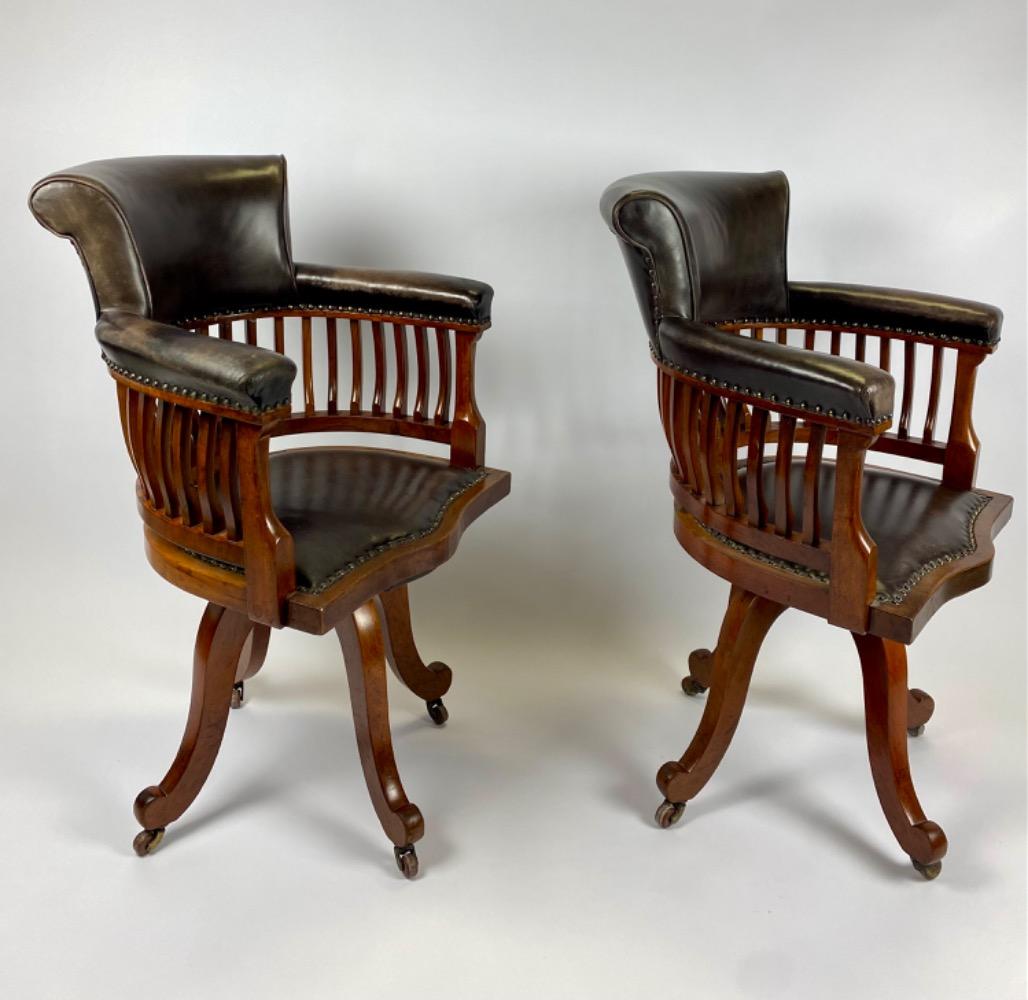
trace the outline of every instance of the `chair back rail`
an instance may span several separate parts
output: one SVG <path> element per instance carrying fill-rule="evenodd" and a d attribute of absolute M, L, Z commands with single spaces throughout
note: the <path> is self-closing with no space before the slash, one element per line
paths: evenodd
<path fill-rule="evenodd" d="M 201 318 L 187 323 L 194 332 L 261 345 L 292 357 L 298 368 L 296 400 L 292 413 L 276 425 L 274 435 L 321 431 L 348 431 L 384 433 L 451 445 L 451 465 L 475 467 L 484 461 L 485 426 L 474 397 L 474 350 L 483 329 L 455 324 L 431 324 L 386 317 L 369 317 L 338 311 L 297 309 Z M 289 351 L 287 331 L 299 320 L 299 344 Z M 348 402 L 342 402 L 345 387 L 349 385 Z"/>
<path fill-rule="evenodd" d="M 718 323 L 719 328 L 755 339 L 766 340 L 810 350 L 819 350 L 873 364 L 892 374 L 897 384 L 898 413 L 895 430 L 880 434 L 870 449 L 943 466 L 942 483 L 956 489 L 971 489 L 974 484 L 979 443 L 971 419 L 976 369 L 990 350 L 981 346 L 941 340 L 895 330 L 876 330 L 863 327 L 829 326 L 791 322 L 774 323 Z M 948 413 L 943 403 L 944 384 L 948 382 L 946 371 L 951 371 L 952 393 Z M 797 441 L 807 440 L 809 427 L 796 427 Z M 936 432 L 945 423 L 944 439 L 936 438 Z M 772 441 L 777 437 L 777 420 L 772 428 Z"/>

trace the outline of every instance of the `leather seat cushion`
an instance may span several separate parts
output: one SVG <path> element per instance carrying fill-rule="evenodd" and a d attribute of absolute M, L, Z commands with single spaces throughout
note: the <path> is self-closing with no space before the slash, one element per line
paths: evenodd
<path fill-rule="evenodd" d="M 915 583 L 936 566 L 970 554 L 975 551 L 974 520 L 990 499 L 985 494 L 948 488 L 929 478 L 866 465 L 863 479 L 862 514 L 866 528 L 878 546 L 878 594 L 876 603 L 901 603 Z M 822 535 L 830 539 L 835 487 L 835 463 L 825 459 L 821 466 L 820 492 Z M 804 461 L 800 459 L 791 463 L 790 488 L 794 530 L 799 531 L 802 525 L 802 490 Z M 765 497 L 770 510 L 774 500 L 774 465 L 772 461 L 765 464 L 763 472 Z"/>
<path fill-rule="evenodd" d="M 446 510 L 456 497 L 485 476 L 485 470 L 453 468 L 441 460 L 372 449 L 342 448 L 316 448 L 273 453 L 270 462 L 270 488 L 275 513 L 294 538 L 297 588 L 304 592 L 318 593 L 359 565 L 396 546 L 427 534 L 438 526 Z"/>

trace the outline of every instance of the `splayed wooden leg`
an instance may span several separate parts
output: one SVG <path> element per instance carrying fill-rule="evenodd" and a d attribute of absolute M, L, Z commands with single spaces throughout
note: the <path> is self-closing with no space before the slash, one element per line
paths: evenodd
<path fill-rule="evenodd" d="M 241 653 L 235 679 L 231 701 L 231 708 L 236 709 L 241 708 L 245 702 L 245 681 L 256 675 L 263 665 L 267 654 L 270 636 L 270 628 L 262 624 L 254 624 L 253 629 Z"/>
<path fill-rule="evenodd" d="M 143 790 L 136 799 L 134 810 L 136 817 L 144 829 L 136 838 L 134 848 L 140 857 L 153 852 L 162 840 L 165 827 L 180 817 L 194 800 L 210 774 L 223 737 L 233 691 L 233 685 L 243 649 L 255 626 L 242 614 L 209 603 L 201 620 L 195 647 L 191 704 L 185 730 L 177 756 L 160 784 Z"/>
<path fill-rule="evenodd" d="M 443 725 L 448 720 L 448 712 L 442 701 L 442 697 L 450 687 L 453 673 L 445 663 L 435 661 L 426 665 L 419 654 L 413 636 L 410 614 L 408 587 L 404 585 L 382 593 L 380 597 L 386 624 L 386 655 L 393 672 L 409 690 L 425 700 L 430 719 L 438 725 Z"/>
<path fill-rule="evenodd" d="M 393 752 L 389 722 L 385 667 L 385 647 L 382 617 L 377 599 L 367 602 L 336 627 L 344 655 L 359 753 L 370 797 L 384 831 L 395 846 L 398 867 L 408 879 L 417 874 L 417 857 L 412 845 L 423 836 L 424 825 L 421 813 L 407 798 L 401 783 Z"/>
<path fill-rule="evenodd" d="M 665 764 L 658 773 L 657 785 L 666 798 L 656 815 L 658 825 L 671 826 L 681 817 L 685 803 L 699 792 L 713 774 L 728 748 L 743 709 L 753 668 L 761 643 L 776 618 L 785 610 L 783 606 L 733 586 L 717 647 L 712 656 L 709 694 L 697 732 L 681 759 Z"/>
<path fill-rule="evenodd" d="M 908 704 L 906 649 L 902 644 L 870 635 L 854 635 L 863 673 L 867 742 L 872 774 L 882 809 L 900 846 L 910 856 L 914 866 L 924 877 L 931 879 L 939 874 L 947 846 L 945 834 L 939 826 L 926 818 L 918 800 L 910 775 L 907 746 Z"/>

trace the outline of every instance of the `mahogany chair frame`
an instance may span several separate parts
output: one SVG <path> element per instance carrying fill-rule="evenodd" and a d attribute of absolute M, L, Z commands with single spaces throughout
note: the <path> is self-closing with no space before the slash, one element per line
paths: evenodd
<path fill-rule="evenodd" d="M 871 362 L 898 378 L 890 360 L 901 350 L 904 355 L 900 416 L 894 431 L 891 420 L 864 426 L 841 414 L 817 411 L 688 372 L 655 357 L 660 416 L 672 457 L 670 482 L 676 505 L 675 534 L 682 547 L 703 565 L 731 583 L 731 597 L 715 650 L 694 650 L 682 687 L 689 696 L 711 690 L 696 735 L 681 758 L 661 766 L 656 782 L 665 799 L 655 814 L 659 826 L 670 827 L 711 777 L 727 749 L 743 709 L 756 656 L 769 627 L 786 608 L 805 610 L 853 633 L 863 672 L 867 746 L 880 805 L 897 840 L 923 877 L 937 876 L 948 844 L 941 828 L 923 815 L 910 775 L 906 737 L 920 735 L 935 706 L 924 691 L 907 689 L 906 647 L 943 602 L 983 584 L 990 576 L 994 536 L 1010 517 L 1011 498 L 977 489 L 983 504 L 972 526 L 977 546 L 963 557 L 926 568 L 896 604 L 876 599 L 877 546 L 863 523 L 861 507 L 865 458 L 871 452 L 903 456 L 940 467 L 940 483 L 957 490 L 973 489 L 980 443 L 971 420 L 977 368 L 994 347 L 896 329 L 823 324 L 793 320 L 743 320 L 712 325 L 736 335 L 813 351 L 818 331 L 829 332 L 831 355 L 842 355 L 843 334 L 852 334 L 855 360 Z M 927 411 L 922 427 L 912 426 L 918 345 L 926 345 L 931 355 Z M 947 438 L 936 440 L 945 351 L 955 353 L 956 364 Z M 820 466 L 834 451 L 835 495 L 830 537 L 823 530 Z M 788 474 L 798 445 L 805 447 L 802 504 L 796 512 Z M 767 491 L 762 472 L 766 454 L 774 464 L 773 490 Z"/>
<path fill-rule="evenodd" d="M 484 467 L 485 423 L 475 398 L 475 345 L 489 324 L 435 323 L 402 316 L 299 306 L 288 310 L 265 310 L 194 318 L 186 325 L 197 334 L 258 344 L 258 321 L 271 320 L 275 351 L 286 353 L 286 319 L 300 320 L 299 403 L 251 413 L 160 384 L 148 384 L 111 365 L 126 446 L 138 476 L 137 496 L 149 562 L 164 579 L 208 602 L 197 637 L 191 709 L 179 752 L 165 778 L 139 794 L 134 811 L 143 829 L 133 844 L 140 855 L 151 853 L 162 840 L 165 828 L 189 807 L 212 770 L 231 707 L 243 705 L 244 682 L 255 675 L 265 659 L 271 628 L 289 627 L 316 634 L 336 630 L 344 653 L 359 751 L 371 800 L 403 874 L 412 878 L 419 869 L 414 845 L 425 833 L 422 815 L 403 792 L 392 748 L 384 668 L 387 660 L 402 683 L 426 702 L 431 719 L 441 726 L 449 717 L 442 700 L 453 678 L 446 664 L 422 662 L 412 636 L 407 583 L 449 558 L 468 523 L 509 492 L 509 473 Z M 270 442 L 276 437 L 326 431 L 380 433 L 448 445 L 450 466 L 482 470 L 482 476 L 445 513 L 436 530 L 366 561 L 317 594 L 296 589 L 292 538 L 276 516 L 269 487 Z M 316 386 L 315 341 L 324 340 L 327 385 Z M 365 386 L 363 348 L 370 328 L 373 383 Z M 350 384 L 342 385 L 339 373 L 344 354 L 349 356 Z M 387 382 L 395 387 L 391 400 L 385 398 Z"/>

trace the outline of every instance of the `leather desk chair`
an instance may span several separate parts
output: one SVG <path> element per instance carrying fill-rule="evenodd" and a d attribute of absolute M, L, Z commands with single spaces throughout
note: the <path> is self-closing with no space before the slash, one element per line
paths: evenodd
<path fill-rule="evenodd" d="M 101 353 L 114 380 L 126 446 L 138 475 L 137 492 L 147 558 L 163 578 L 208 602 L 196 640 L 191 708 L 180 750 L 163 781 L 139 793 L 134 811 L 143 829 L 133 844 L 138 855 L 148 855 L 195 798 L 213 766 L 231 707 L 242 705 L 244 684 L 263 664 L 271 628 L 291 627 L 319 635 L 335 628 L 343 648 L 359 750 L 372 802 L 404 875 L 414 877 L 419 866 L 414 844 L 423 834 L 423 816 L 404 794 L 394 759 L 388 717 L 385 662 L 426 705 L 433 721 L 442 725 L 451 672 L 443 663 L 423 664 L 412 637 L 406 584 L 448 560 L 468 524 L 509 492 L 509 474 L 484 466 L 485 427 L 474 397 L 475 343 L 490 324 L 491 287 L 475 281 L 436 275 L 294 264 L 290 247 L 285 159 L 278 157 L 135 157 L 89 163 L 47 176 L 31 191 L 31 210 L 46 229 L 72 240 L 82 259 L 93 291 Z M 449 460 L 382 449 L 339 447 L 268 451 L 274 436 L 325 431 L 378 432 L 448 445 Z"/>
<path fill-rule="evenodd" d="M 970 418 L 977 367 L 998 346 L 1002 316 L 997 308 L 974 302 L 890 289 L 786 280 L 786 250 L 789 190 L 784 174 L 680 173 L 639 174 L 613 183 L 602 196 L 601 213 L 619 239 L 656 362 L 660 415 L 672 456 L 670 485 L 675 505 L 674 531 L 679 542 L 702 565 L 732 583 L 730 598 L 715 650 L 693 651 L 683 687 L 688 695 L 710 692 L 697 733 L 682 757 L 661 767 L 656 781 L 665 798 L 655 816 L 661 827 L 671 826 L 710 778 L 725 752 L 740 718 L 757 652 L 770 626 L 787 607 L 799 608 L 853 633 L 863 672 L 867 744 L 876 789 L 890 828 L 918 871 L 928 879 L 938 875 L 947 844 L 942 828 L 925 817 L 910 779 L 906 738 L 921 733 L 935 706 L 928 694 L 907 688 L 906 649 L 943 602 L 988 582 L 994 552 L 991 540 L 1010 517 L 1012 499 L 974 486 L 978 443 Z M 864 465 L 868 451 L 922 461 L 935 472 L 928 477 Z M 942 399 L 945 367 L 953 370 L 952 399 Z"/>

